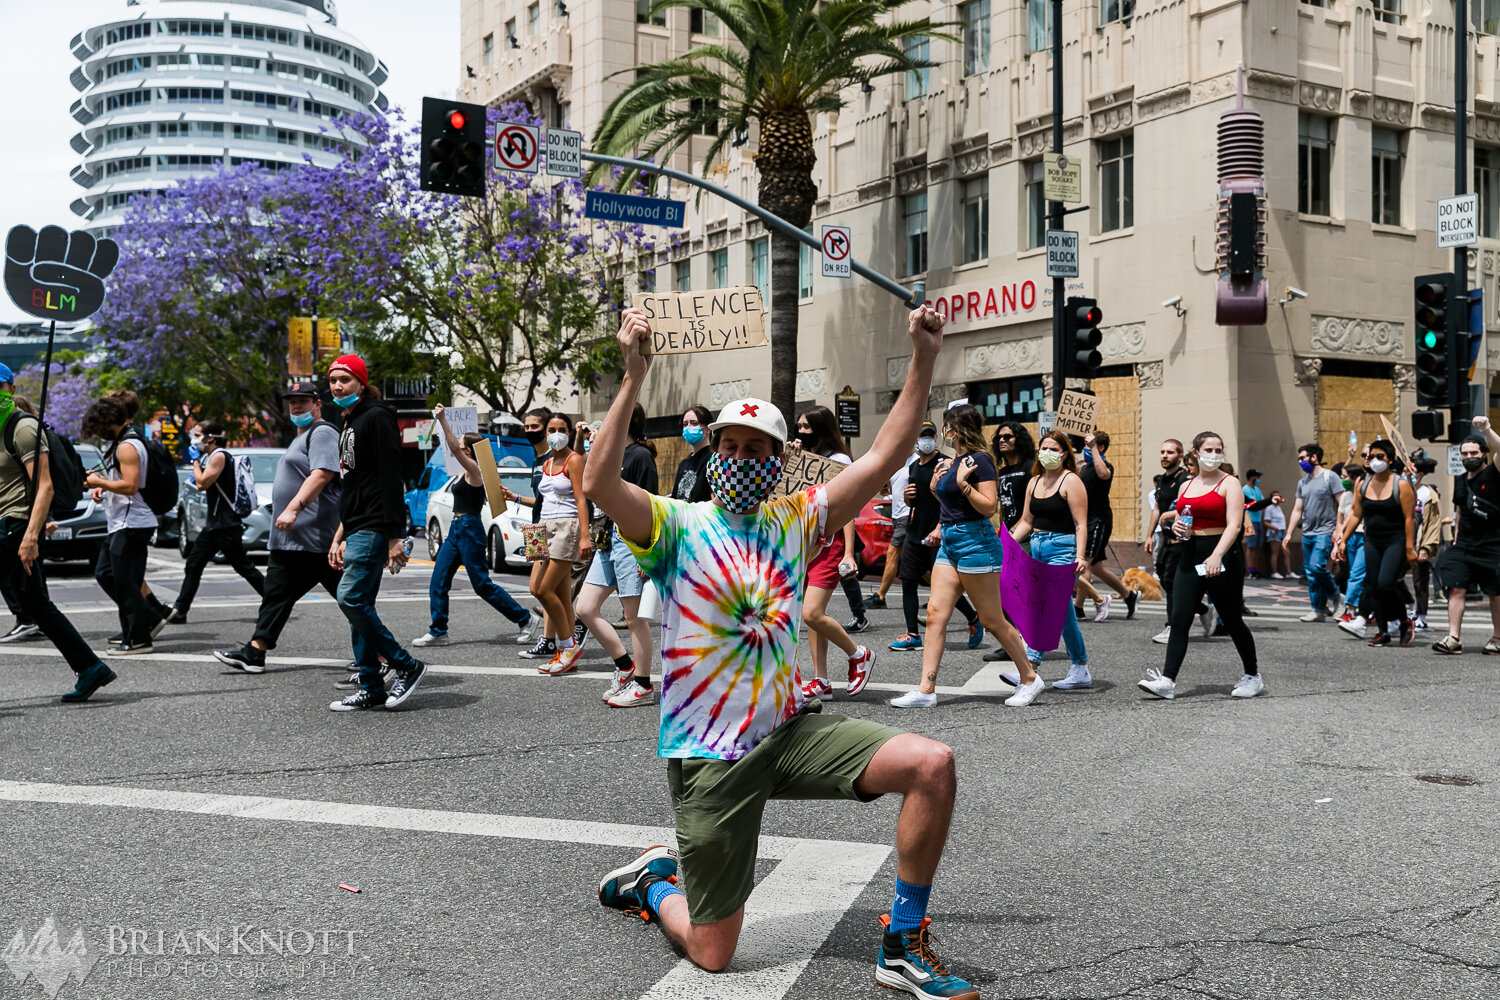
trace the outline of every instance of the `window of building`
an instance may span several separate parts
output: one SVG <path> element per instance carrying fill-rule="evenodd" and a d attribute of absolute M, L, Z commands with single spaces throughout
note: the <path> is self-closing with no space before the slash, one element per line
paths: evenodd
<path fill-rule="evenodd" d="M 988 258 L 989 200 L 988 177 L 981 177 L 967 180 L 962 183 L 962 216 L 963 246 L 962 263 L 970 263 Z"/>
<path fill-rule="evenodd" d="M 152 63 L 152 57 L 148 55 L 112 61 L 104 68 L 103 79 L 109 79 L 124 73 L 140 72 L 151 67 Z"/>
<path fill-rule="evenodd" d="M 271 60 L 266 63 L 266 71 L 268 75 L 273 75 L 284 79 L 297 80 L 299 76 L 299 68 L 294 64 L 282 61 Z"/>
<path fill-rule="evenodd" d="M 336 106 L 312 100 L 303 99 L 300 103 L 301 110 L 303 114 L 327 119 L 331 119 L 345 113 Z M 296 110 L 296 102 L 292 101 L 290 105 L 291 110 Z"/>
<path fill-rule="evenodd" d="M 904 229 L 906 240 L 905 273 L 911 275 L 923 273 L 927 270 L 928 258 L 928 217 L 926 192 L 905 196 L 903 203 Z"/>
<path fill-rule="evenodd" d="M 154 56 L 156 64 L 159 69 L 169 69 L 173 70 L 191 68 L 193 64 L 193 58 L 191 54 L 185 53 L 165 53 Z"/>
<path fill-rule="evenodd" d="M 1334 122 L 1331 118 L 1300 111 L 1299 120 L 1298 212 L 1325 217 L 1331 215 L 1331 184 L 1334 141 Z"/>
<path fill-rule="evenodd" d="M 339 43 L 307 35 L 303 38 L 304 48 L 335 58 L 346 63 L 353 64 L 352 54 L 350 49 Z M 288 36 L 288 40 L 283 44 L 292 44 L 290 32 L 279 32 Z"/>
<path fill-rule="evenodd" d="M 666 16 L 664 10 L 653 15 L 651 12 L 652 0 L 636 0 L 636 19 L 638 24 L 651 24 L 663 26 L 666 24 Z"/>
<path fill-rule="evenodd" d="M 1128 22 L 1133 13 L 1134 0 L 1100 0 L 1100 26 L 1119 21 Z"/>
<path fill-rule="evenodd" d="M 528 34 L 533 37 L 538 36 L 540 31 L 540 4 L 535 2 L 529 5 L 527 9 L 527 14 Z"/>
<path fill-rule="evenodd" d="M 710 261 L 712 287 L 716 289 L 728 288 L 729 267 L 728 252 L 726 248 L 710 251 L 709 257 Z"/>
<path fill-rule="evenodd" d="M 1047 208 L 1044 196 L 1044 169 L 1042 159 L 1023 162 L 1025 207 L 1023 218 L 1024 229 L 1022 243 L 1022 249 L 1035 249 L 1044 245 L 1047 222 Z"/>
<path fill-rule="evenodd" d="M 656 273 L 655 269 L 644 269 L 639 272 L 638 278 L 639 290 L 643 293 L 654 293 L 656 290 Z"/>
<path fill-rule="evenodd" d="M 1372 130 L 1372 222 L 1383 225 L 1398 226 L 1402 224 L 1401 211 L 1401 191 L 1403 167 L 1403 152 L 1404 132 L 1377 127 Z"/>
<path fill-rule="evenodd" d="M 291 47 L 296 45 L 296 37 L 294 33 L 285 29 L 271 28 L 259 25 L 241 24 L 231 24 L 231 37 L 264 42 L 274 43 Z"/>
<path fill-rule="evenodd" d="M 236 56 L 232 56 L 230 66 L 231 72 L 259 72 L 261 68 L 261 59 L 256 57 Z"/>
<path fill-rule="evenodd" d="M 720 23 L 717 17 L 710 12 L 697 8 L 691 8 L 690 13 L 690 33 L 716 37 L 720 35 Z"/>
<path fill-rule="evenodd" d="M 1304 5 L 1325 8 L 1329 5 L 1329 0 L 1299 0 Z"/>
<path fill-rule="evenodd" d="M 751 242 L 750 247 L 751 273 L 751 283 L 756 286 L 760 293 L 763 305 L 769 307 L 770 298 L 769 269 L 769 237 L 761 237 Z"/>
<path fill-rule="evenodd" d="M 109 177 L 117 175 L 147 171 L 151 168 L 152 160 L 148 157 L 133 157 L 119 159 L 107 162 L 104 166 L 105 177 Z"/>
<path fill-rule="evenodd" d="M 971 0 L 960 8 L 962 32 L 964 75 L 974 75 L 987 71 L 990 64 L 990 0 Z"/>
<path fill-rule="evenodd" d="M 905 100 L 920 99 L 928 93 L 930 78 L 930 68 L 908 71 L 905 80 Z M 919 62 L 925 62 L 929 59 L 930 43 L 927 35 L 910 36 L 904 40 L 904 50 L 909 59 Z"/>
<path fill-rule="evenodd" d="M 151 103 L 152 99 L 152 91 L 144 89 L 111 95 L 105 98 L 105 111 L 111 111 L 121 108 L 131 107 Z"/>
<path fill-rule="evenodd" d="M 1046 404 L 1043 382 L 1040 375 L 1016 379 L 987 381 L 968 384 L 966 388 L 968 401 L 980 411 L 986 425 L 994 425 L 1010 419 L 1026 423 L 1037 421 Z"/>
<path fill-rule="evenodd" d="M 673 262 L 673 282 L 675 290 L 681 292 L 691 291 L 691 263 L 689 259 Z"/>
<path fill-rule="evenodd" d="M 263 137 L 264 127 L 255 125 L 243 125 L 237 124 L 233 126 L 233 137 L 237 140 L 241 140 L 260 141 Z"/>
<path fill-rule="evenodd" d="M 1487 238 L 1500 238 L 1500 147 L 1476 146 L 1474 152 L 1474 189 L 1478 195 L 1480 236 Z"/>
<path fill-rule="evenodd" d="M 196 58 L 197 64 L 201 67 L 223 67 L 225 64 L 225 57 L 220 54 L 199 54 Z"/>
<path fill-rule="evenodd" d="M 798 294 L 799 300 L 811 299 L 814 293 L 813 282 L 814 260 L 814 251 L 807 245 L 799 242 L 798 275 Z"/>
<path fill-rule="evenodd" d="M 696 134 L 713 136 L 718 134 L 718 118 L 716 117 L 706 118 L 699 122 L 695 129 Z M 710 102 L 700 99 L 690 99 L 689 104 L 689 111 L 696 116 L 706 111 L 717 111 L 717 102 Z"/>
<path fill-rule="evenodd" d="M 105 45 L 111 45 L 124 41 L 151 36 L 152 22 L 140 22 L 108 30 L 105 34 Z"/>
<path fill-rule="evenodd" d="M 1383 22 L 1398 24 L 1402 23 L 1404 19 L 1403 5 L 1402 0 L 1372 0 L 1376 19 Z"/>
<path fill-rule="evenodd" d="M 1470 10 L 1471 22 L 1477 32 L 1491 35 L 1500 34 L 1500 0 L 1470 0 Z"/>
<path fill-rule="evenodd" d="M 483 37 L 483 61 L 485 66 L 489 67 L 493 66 L 494 58 L 494 36 L 492 32 Z"/>
<path fill-rule="evenodd" d="M 224 32 L 224 26 L 222 22 L 217 22 L 193 20 L 168 20 L 163 23 L 163 33 L 170 35 L 201 36 L 222 36 Z"/>
<path fill-rule="evenodd" d="M 217 122 L 179 122 L 159 122 L 156 127 L 158 138 L 179 138 L 196 136 L 201 137 L 222 137 L 224 133 L 224 124 Z M 141 130 L 149 130 L 150 126 L 136 126 Z"/>
<path fill-rule="evenodd" d="M 1133 134 L 1126 134 L 1112 139 L 1102 140 L 1097 143 L 1098 165 L 1098 188 L 1100 195 L 1100 232 L 1109 232 L 1133 226 Z"/>
<path fill-rule="evenodd" d="M 512 18 L 506 21 L 504 27 L 504 32 L 507 46 L 512 48 L 517 47 L 517 24 L 516 19 Z"/>
<path fill-rule="evenodd" d="M 223 89 L 218 89 L 191 87 L 169 87 L 163 89 L 166 103 L 170 104 L 179 103 L 208 103 L 223 104 Z"/>
<path fill-rule="evenodd" d="M 1050 49 L 1052 36 L 1052 0 L 1026 0 L 1027 28 L 1027 54 Z"/>

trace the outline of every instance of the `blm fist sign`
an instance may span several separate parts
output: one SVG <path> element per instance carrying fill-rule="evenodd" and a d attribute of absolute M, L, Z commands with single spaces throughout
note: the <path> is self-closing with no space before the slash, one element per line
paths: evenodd
<path fill-rule="evenodd" d="M 23 224 L 10 229 L 5 248 L 4 285 L 11 298 L 20 309 L 38 318 L 68 322 L 85 319 L 98 310 L 105 299 L 105 280 L 116 266 L 119 257 L 118 244 L 108 238 L 98 239 L 84 231 L 69 232 L 58 226 L 46 226 L 38 232 Z"/>

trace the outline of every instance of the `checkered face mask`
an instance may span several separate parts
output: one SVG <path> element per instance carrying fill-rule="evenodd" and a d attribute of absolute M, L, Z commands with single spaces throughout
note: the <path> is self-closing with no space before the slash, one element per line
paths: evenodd
<path fill-rule="evenodd" d="M 724 507 L 732 513 L 745 513 L 764 501 L 781 477 L 783 469 L 782 457 L 774 455 L 763 460 L 729 458 L 715 452 L 707 464 L 707 476 L 711 494 Z"/>

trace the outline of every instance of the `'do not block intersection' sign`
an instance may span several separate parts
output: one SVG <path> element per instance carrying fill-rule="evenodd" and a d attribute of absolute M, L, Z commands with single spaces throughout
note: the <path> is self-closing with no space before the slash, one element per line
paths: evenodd
<path fill-rule="evenodd" d="M 118 245 L 111 239 L 97 238 L 85 231 L 68 231 L 54 224 L 36 231 L 25 225 L 17 225 L 10 230 L 5 245 L 4 282 L 8 294 L 19 309 L 40 319 L 74 323 L 92 316 L 102 306 L 106 293 L 105 281 L 114 269 L 119 259 Z"/>

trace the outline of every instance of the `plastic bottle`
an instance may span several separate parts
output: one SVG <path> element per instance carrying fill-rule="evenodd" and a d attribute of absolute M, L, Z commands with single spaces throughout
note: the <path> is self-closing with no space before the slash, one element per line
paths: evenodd
<path fill-rule="evenodd" d="M 1182 524 L 1187 531 L 1191 533 L 1193 522 L 1190 505 L 1183 508 L 1178 517 L 1178 522 Z"/>
<path fill-rule="evenodd" d="M 1348 446 L 1351 451 L 1357 450 L 1358 446 L 1358 437 L 1356 432 L 1351 429 L 1348 440 Z"/>
<path fill-rule="evenodd" d="M 408 536 L 403 543 L 403 547 L 406 557 L 410 557 L 413 547 L 414 539 Z M 399 563 L 393 562 L 390 571 L 393 576 L 399 574 L 405 563 Z"/>

